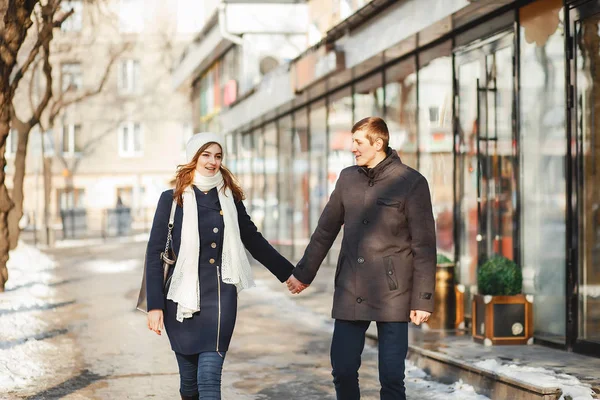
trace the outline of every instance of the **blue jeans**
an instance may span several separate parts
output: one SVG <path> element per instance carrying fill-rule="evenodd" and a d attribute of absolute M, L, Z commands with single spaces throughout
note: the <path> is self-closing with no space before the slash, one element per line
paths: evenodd
<path fill-rule="evenodd" d="M 358 373 L 361 363 L 361 357 L 365 342 L 365 334 L 371 321 L 355 321 L 335 320 L 335 324 L 331 348 L 332 375 L 338 400 L 360 400 Z M 379 351 L 378 355 L 379 367 L 379 378 L 381 386 L 380 395 L 380 400 L 406 400 L 404 380 L 405 363 L 408 347 L 408 322 L 377 322 Z"/>
<path fill-rule="evenodd" d="M 218 352 L 204 352 L 199 354 L 187 355 L 175 353 L 179 367 L 180 381 L 180 393 L 184 396 L 195 396 L 199 394 L 200 399 L 217 400 L 221 400 L 221 377 L 223 364 L 226 352 L 221 352 L 221 356 Z"/>

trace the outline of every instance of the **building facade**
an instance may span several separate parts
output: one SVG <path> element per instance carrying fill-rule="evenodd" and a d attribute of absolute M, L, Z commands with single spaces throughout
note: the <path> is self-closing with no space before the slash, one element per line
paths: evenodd
<path fill-rule="evenodd" d="M 236 173 L 246 191 L 248 207 L 262 232 L 290 259 L 299 260 L 342 168 L 352 165 L 350 128 L 359 119 L 375 115 L 386 118 L 391 134 L 391 146 L 397 150 L 404 163 L 419 170 L 428 179 L 432 193 L 439 252 L 455 260 L 457 281 L 466 287 L 465 308 L 467 316 L 471 315 L 470 295 L 476 292 L 476 269 L 489 255 L 500 254 L 519 263 L 524 273 L 524 293 L 534 295 L 535 341 L 588 354 L 600 355 L 600 228 L 597 162 L 600 134 L 596 96 L 600 91 L 598 76 L 600 1 L 537 0 L 529 1 L 406 0 L 397 2 L 373 0 L 325 32 L 318 42 L 284 67 L 271 71 L 251 93 L 220 110 L 218 127 L 229 135 L 226 163 Z M 341 237 L 330 253 L 329 262 L 335 265 Z M 314 7 L 336 8 L 324 0 Z"/>
<path fill-rule="evenodd" d="M 190 89 L 173 92 L 170 71 L 186 44 L 196 35 L 205 22 L 205 11 L 192 0 L 113 0 L 105 2 L 89 2 L 78 0 L 64 0 L 62 5 L 66 11 L 73 9 L 74 13 L 56 33 L 52 43 L 53 88 L 54 98 L 71 104 L 61 108 L 52 126 L 48 126 L 47 112 L 42 119 L 45 132 L 43 136 L 38 126 L 30 135 L 28 152 L 24 210 L 29 219 L 29 227 L 41 227 L 44 204 L 42 137 L 46 158 L 51 160 L 52 180 L 50 195 L 50 223 L 60 239 L 63 228 L 61 212 L 76 210 L 80 215 L 76 237 L 109 234 L 108 211 L 119 207 L 130 208 L 133 227 L 147 227 L 151 222 L 157 199 L 173 177 L 176 165 L 185 160 L 184 145 L 193 132 L 191 121 Z M 26 116 L 30 92 L 25 84 L 18 94 L 17 113 Z M 14 166 L 10 159 L 15 157 L 17 136 L 11 133 L 7 150 L 8 174 L 12 175 Z M 107 79 L 99 93 L 75 102 L 70 100 L 96 91 L 105 75 Z M 13 184 L 10 175 L 6 183 Z"/>

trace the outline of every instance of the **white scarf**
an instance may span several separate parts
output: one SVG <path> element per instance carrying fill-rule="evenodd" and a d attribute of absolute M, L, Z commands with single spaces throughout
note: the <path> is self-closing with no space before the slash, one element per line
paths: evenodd
<path fill-rule="evenodd" d="M 195 312 L 200 312 L 200 292 L 198 263 L 200 243 L 198 224 L 198 209 L 194 189 L 190 186 L 183 191 L 183 212 L 180 248 L 167 297 L 178 304 L 176 318 L 180 323 L 185 318 L 191 318 Z M 241 238 L 238 222 L 238 215 L 232 192 L 229 188 L 223 191 L 224 181 L 220 170 L 212 177 L 205 177 L 196 172 L 192 183 L 202 191 L 206 192 L 216 187 L 218 191 L 218 197 L 223 213 L 224 224 L 222 260 L 221 269 L 223 282 L 235 285 L 238 293 L 243 289 L 255 286 L 253 279 L 250 265 Z"/>

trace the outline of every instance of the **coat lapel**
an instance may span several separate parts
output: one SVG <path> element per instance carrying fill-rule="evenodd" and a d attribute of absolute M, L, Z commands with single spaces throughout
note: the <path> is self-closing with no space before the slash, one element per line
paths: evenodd
<path fill-rule="evenodd" d="M 218 193 L 216 188 L 211 189 L 208 193 L 204 193 L 194 186 L 196 196 L 197 204 L 200 210 L 201 207 L 216 210 L 218 211 L 221 210 L 220 203 L 218 197 Z"/>

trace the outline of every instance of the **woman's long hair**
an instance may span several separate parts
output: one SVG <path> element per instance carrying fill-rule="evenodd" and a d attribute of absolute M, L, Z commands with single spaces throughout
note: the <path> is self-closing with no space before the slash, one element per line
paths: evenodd
<path fill-rule="evenodd" d="M 213 144 L 219 144 L 215 142 L 208 142 L 201 147 L 194 156 L 191 162 L 184 164 L 178 166 L 175 179 L 175 187 L 173 196 L 179 205 L 183 207 L 183 200 L 182 196 L 185 189 L 193 183 L 195 171 L 199 156 L 209 147 Z M 223 191 L 228 187 L 231 191 L 236 202 L 246 199 L 244 193 L 233 174 L 222 164 L 221 165 L 220 170 L 223 176 L 224 182 Z"/>

